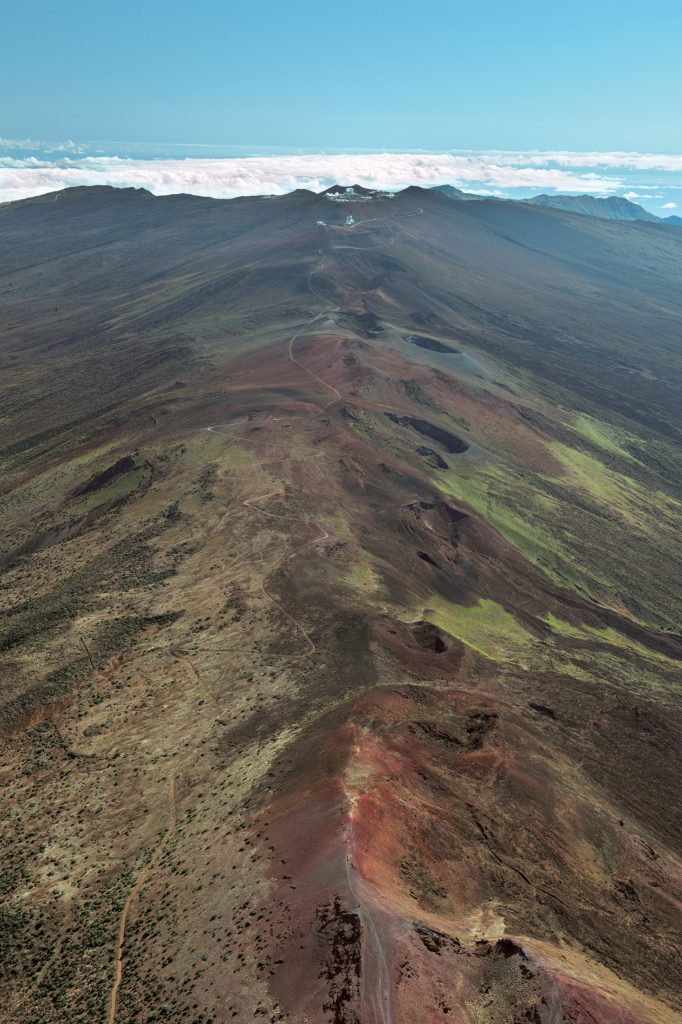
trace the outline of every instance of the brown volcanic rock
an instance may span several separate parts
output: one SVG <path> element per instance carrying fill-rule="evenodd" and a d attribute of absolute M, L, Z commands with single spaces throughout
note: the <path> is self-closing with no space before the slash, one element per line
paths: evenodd
<path fill-rule="evenodd" d="M 16 1024 L 140 1020 L 228 1022 L 254 1019 L 371 1024 L 457 1019 L 472 1024 L 625 1024 L 679 1021 L 680 780 L 680 492 L 679 419 L 682 238 L 655 225 L 609 223 L 495 201 L 461 204 L 415 188 L 389 199 L 359 188 L 353 229 L 343 226 L 348 207 L 310 193 L 226 202 L 187 196 L 155 198 L 140 190 L 80 189 L 0 207 L 0 336 L 3 480 L 0 513 L 3 822 L 0 839 L 5 965 L 1 1002 Z"/>
<path fill-rule="evenodd" d="M 437 1019 L 444 1009 L 461 1014 L 476 1006 L 492 1020 L 512 1014 L 540 1014 L 548 1001 L 569 1020 L 583 1020 L 598 1011 L 600 1021 L 647 1019 L 569 977 L 562 948 L 573 966 L 575 948 L 588 947 L 609 963 L 628 964 L 628 974 L 646 992 L 659 993 L 674 969 L 675 946 L 661 946 L 652 937 L 666 931 L 675 921 L 675 868 L 661 865 L 656 890 L 615 883 L 631 915 L 650 924 L 633 949 L 628 935 L 611 933 L 611 911 L 601 905 L 599 869 L 585 876 L 585 863 L 598 863 L 607 818 L 598 802 L 567 803 L 555 750 L 537 729 L 503 706 L 493 695 L 447 692 L 448 710 L 443 710 L 444 692 L 419 689 L 370 694 L 333 719 L 348 723 L 339 731 L 316 733 L 268 815 L 269 836 L 275 836 L 278 905 L 286 905 L 289 941 L 274 948 L 277 999 L 291 1014 L 312 1014 L 315 1000 L 330 1003 L 344 994 L 332 1020 L 374 1019 L 373 998 L 386 987 L 404 1015 L 419 1007 L 423 1020 Z M 651 876 L 650 854 L 633 855 L 629 837 L 610 814 L 608 844 L 621 872 Z M 335 915 L 343 924 L 340 941 L 347 955 L 329 952 L 329 922 Z M 652 935 L 650 954 L 643 952 L 647 934 Z M 333 906 L 323 897 L 334 892 Z M 310 978 L 320 979 L 311 993 Z M 452 971 L 460 980 L 453 990 Z M 654 895 L 662 886 L 667 896 Z"/>

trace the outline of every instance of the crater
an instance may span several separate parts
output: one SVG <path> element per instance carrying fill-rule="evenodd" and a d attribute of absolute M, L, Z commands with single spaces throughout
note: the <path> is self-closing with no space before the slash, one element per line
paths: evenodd
<path fill-rule="evenodd" d="M 129 455 L 121 458 L 116 462 L 108 467 L 104 470 L 92 476 L 88 481 L 76 488 L 73 492 L 73 497 L 78 497 L 86 495 L 102 489 L 120 476 L 131 471 L 135 466 L 135 461 L 133 456 Z"/>
<path fill-rule="evenodd" d="M 449 454 L 460 454 L 468 450 L 469 444 L 454 433 L 440 426 L 423 419 L 406 415 L 400 416 L 390 412 L 385 414 L 392 422 L 404 427 L 410 427 L 418 433 L 441 445 Z"/>
<path fill-rule="evenodd" d="M 444 654 L 448 649 L 447 645 L 440 630 L 433 623 L 424 620 L 414 623 L 411 628 L 413 636 L 417 643 L 423 650 L 432 651 L 438 654 Z"/>
<path fill-rule="evenodd" d="M 423 551 L 417 551 L 417 556 L 422 560 L 434 567 L 439 569 L 438 563 L 433 560 L 429 554 Z"/>
<path fill-rule="evenodd" d="M 423 349 L 440 353 L 453 355 L 460 354 L 459 350 L 444 343 L 436 339 L 425 336 L 412 334 L 405 336 L 405 340 L 414 345 Z"/>
<path fill-rule="evenodd" d="M 543 715 L 552 719 L 556 719 L 557 717 L 556 713 L 552 708 L 545 705 L 533 702 L 529 702 L 529 707 L 535 711 Z"/>
<path fill-rule="evenodd" d="M 436 468 L 445 469 L 449 468 L 448 464 L 442 457 L 442 456 L 433 449 L 427 446 L 419 446 L 416 453 L 423 457 L 430 458 Z"/>
<path fill-rule="evenodd" d="M 370 312 L 358 313 L 351 311 L 344 311 L 338 315 L 338 321 L 341 325 L 349 327 L 353 331 L 361 337 L 368 339 L 378 337 L 384 330 L 378 318 Z"/>

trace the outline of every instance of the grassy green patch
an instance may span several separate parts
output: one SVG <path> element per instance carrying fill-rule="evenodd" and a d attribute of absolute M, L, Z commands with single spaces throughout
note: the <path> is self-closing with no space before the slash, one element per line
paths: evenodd
<path fill-rule="evenodd" d="M 550 448 L 567 470 L 561 477 L 550 477 L 491 460 L 461 464 L 446 472 L 433 472 L 432 481 L 450 500 L 480 515 L 548 577 L 586 599 L 627 613 L 644 625 L 676 630 L 682 610 L 679 588 L 674 587 L 674 567 L 682 555 L 682 544 L 679 526 L 682 504 L 667 494 L 604 466 L 599 459 L 554 441 Z M 635 565 L 648 567 L 647 572 L 632 572 Z"/>
<path fill-rule="evenodd" d="M 498 661 L 508 661 L 515 660 L 534 643 L 534 637 L 502 606 L 491 600 L 483 599 L 475 606 L 458 605 L 439 597 L 433 597 L 430 601 L 430 606 L 418 615 L 433 622 L 447 633 L 489 658 Z"/>
<path fill-rule="evenodd" d="M 150 482 L 151 476 L 151 468 L 146 465 L 139 465 L 128 472 L 122 474 L 103 487 L 83 496 L 78 501 L 76 507 L 80 515 L 100 505 L 118 501 L 127 498 Z"/>
<path fill-rule="evenodd" d="M 590 495 L 601 507 L 621 516 L 624 520 L 632 525 L 641 523 L 645 511 L 641 489 L 632 479 L 606 468 L 597 458 L 557 442 L 551 445 L 552 452 L 559 459 L 569 475 L 571 484 Z"/>
<path fill-rule="evenodd" d="M 585 491 L 604 507 L 621 516 L 627 523 L 640 529 L 647 526 L 657 514 L 668 515 L 672 513 L 678 515 L 682 509 L 679 502 L 659 490 L 645 487 L 630 477 L 607 468 L 598 459 L 559 443 L 552 443 L 552 450 L 566 468 L 573 485 Z"/>
<path fill-rule="evenodd" d="M 606 452 L 632 461 L 636 461 L 629 451 L 622 446 L 621 440 L 626 439 L 623 431 L 618 431 L 612 426 L 585 414 L 577 414 L 573 428 L 590 442 Z"/>
<path fill-rule="evenodd" d="M 591 596 L 592 579 L 581 573 L 577 565 L 569 536 L 565 530 L 560 537 L 550 526 L 558 503 L 555 498 L 529 486 L 529 482 L 511 470 L 492 465 L 472 470 L 475 475 L 465 476 L 459 471 L 439 474 L 436 481 L 442 491 L 450 497 L 463 502 L 477 512 L 532 562 L 554 579 L 587 596 Z"/>
<path fill-rule="evenodd" d="M 235 466 L 246 465 L 254 461 L 255 456 L 252 451 L 238 444 L 234 438 L 217 432 L 205 431 L 194 438 L 187 446 L 187 452 L 193 462 L 204 461 L 216 462 L 221 466 Z"/>
<path fill-rule="evenodd" d="M 344 582 L 354 591 L 366 595 L 376 595 L 380 588 L 381 582 L 378 574 L 369 562 L 355 562 L 344 576 Z"/>
<path fill-rule="evenodd" d="M 665 655 L 649 648 L 637 641 L 621 633 L 612 627 L 597 628 L 584 624 L 578 626 L 558 618 L 550 613 L 541 617 L 550 627 L 554 633 L 562 636 L 586 640 L 596 639 L 602 643 L 625 652 L 631 652 L 652 661 L 662 661 L 673 666 L 677 663 Z"/>

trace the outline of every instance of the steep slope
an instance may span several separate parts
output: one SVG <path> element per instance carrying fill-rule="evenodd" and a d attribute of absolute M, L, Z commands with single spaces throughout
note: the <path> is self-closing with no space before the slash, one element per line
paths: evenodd
<path fill-rule="evenodd" d="M 276 1021 L 372 1024 L 457 1019 L 468 1023 L 679 1021 L 680 825 L 679 821 L 682 514 L 680 432 L 682 235 L 650 224 L 612 222 L 497 201 L 454 203 L 432 190 L 408 189 L 392 198 L 359 190 L 343 202 L 306 192 L 229 202 L 80 188 L 0 207 L 1 545 L 3 987 L 0 1022 Z"/>

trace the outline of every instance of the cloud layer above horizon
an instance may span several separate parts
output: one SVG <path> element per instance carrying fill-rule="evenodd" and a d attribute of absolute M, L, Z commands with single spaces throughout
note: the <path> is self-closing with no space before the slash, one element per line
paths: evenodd
<path fill-rule="evenodd" d="M 17 200 L 73 186 L 96 185 L 145 188 L 157 195 L 188 193 L 219 198 L 264 194 L 282 194 L 301 187 L 318 192 L 335 183 L 399 190 L 410 185 L 429 186 L 446 183 L 483 194 L 509 196 L 542 192 L 587 192 L 598 195 L 626 194 L 658 212 L 671 200 L 673 191 L 682 187 L 682 156 L 638 153 L 512 152 L 389 153 L 252 153 L 240 155 L 237 149 L 220 156 L 219 146 L 203 156 L 201 147 L 149 147 L 108 144 L 85 145 L 69 142 L 48 145 L 25 140 L 0 139 L 0 202 Z"/>

